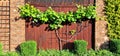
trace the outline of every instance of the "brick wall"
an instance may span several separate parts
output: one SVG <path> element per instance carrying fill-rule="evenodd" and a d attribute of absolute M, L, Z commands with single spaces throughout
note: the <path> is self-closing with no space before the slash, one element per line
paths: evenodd
<path fill-rule="evenodd" d="M 21 43 L 25 41 L 25 21 L 21 19 L 19 19 L 19 16 L 18 7 L 24 4 L 24 0 L 10 0 L 10 50 L 13 51 L 14 51 L 17 46 Z M 98 20 L 100 21 L 96 21 L 95 24 L 95 45 L 96 49 L 98 49 L 105 46 L 105 48 L 107 43 L 108 45 L 107 41 L 109 40 L 106 34 L 107 33 L 106 26 L 107 25 L 106 21 L 102 20 Z M 96 5 L 97 7 L 96 11 L 97 9 L 97 16 L 99 17 L 103 17 L 104 15 L 104 11 L 103 13 L 104 7 L 104 2 L 103 1 L 105 0 L 96 0 Z"/>
<path fill-rule="evenodd" d="M 109 39 L 107 35 L 107 22 L 104 20 L 97 20 L 95 23 L 95 45 L 96 49 L 107 48 L 108 48 L 108 45 L 107 47 Z M 104 0 L 96 0 L 96 4 L 97 18 L 99 18 L 104 19 L 105 15 L 104 14 L 104 6 L 105 8 Z"/>
<path fill-rule="evenodd" d="M 21 43 L 25 41 L 25 21 L 20 19 L 19 20 L 19 16 L 18 7 L 19 7 L 24 4 L 24 0 L 10 0 L 10 47 L 11 51 L 14 51 L 17 46 Z"/>
<path fill-rule="evenodd" d="M 10 23 L 9 25 L 10 21 L 10 17 L 9 19 L 10 15 L 9 10 L 10 5 L 9 7 L 9 1 L 7 0 L 0 0 L 0 43 L 4 44 L 3 45 L 4 50 L 7 51 L 9 50 L 9 43 L 10 29 L 9 30 Z"/>

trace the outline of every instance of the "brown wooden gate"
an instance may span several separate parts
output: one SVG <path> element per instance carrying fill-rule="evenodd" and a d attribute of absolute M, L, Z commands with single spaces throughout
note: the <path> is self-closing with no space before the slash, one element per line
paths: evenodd
<path fill-rule="evenodd" d="M 59 30 L 54 31 L 50 31 L 46 30 L 47 25 L 48 26 L 47 24 L 43 24 L 37 27 L 38 26 L 34 26 L 32 25 L 28 22 L 26 22 L 26 40 L 33 40 L 37 41 L 38 46 L 39 50 L 40 48 L 45 49 L 62 49 L 60 48 L 65 49 L 73 49 L 73 41 L 76 40 L 84 40 L 88 42 L 88 47 L 89 49 L 92 48 L 92 41 L 94 41 L 93 36 L 93 21 L 91 20 L 85 20 L 87 21 L 83 21 L 82 23 L 74 23 L 70 25 L 64 25 L 64 27 L 59 29 Z M 73 10 L 72 11 L 76 10 L 76 6 L 75 5 L 76 3 L 79 4 L 86 6 L 90 4 L 93 4 L 94 2 L 94 0 L 33 0 L 35 1 L 31 0 L 26 0 L 26 2 L 31 3 L 29 4 L 33 5 L 39 9 L 43 11 L 44 11 L 50 6 L 56 11 L 60 12 L 61 11 L 65 12 L 69 11 Z M 72 35 L 69 33 L 71 30 L 75 30 L 77 32 L 73 35 Z M 63 41 L 59 41 L 59 37 L 61 40 Z"/>

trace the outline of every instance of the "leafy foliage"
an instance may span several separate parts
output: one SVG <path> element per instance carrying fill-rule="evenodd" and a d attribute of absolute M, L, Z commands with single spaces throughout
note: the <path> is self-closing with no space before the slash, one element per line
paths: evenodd
<path fill-rule="evenodd" d="M 87 17 L 89 19 L 94 19 L 96 16 L 96 11 L 94 6 L 87 6 L 86 11 L 85 17 Z"/>
<path fill-rule="evenodd" d="M 21 51 L 20 52 L 22 56 L 35 56 L 37 52 L 37 45 L 35 41 L 28 41 L 26 42 L 25 42 L 20 45 L 20 49 Z"/>
<path fill-rule="evenodd" d="M 19 56 L 17 52 L 8 52 L 3 56 Z"/>
<path fill-rule="evenodd" d="M 112 52 L 105 50 L 100 50 L 96 52 L 96 56 L 114 56 Z"/>
<path fill-rule="evenodd" d="M 114 53 L 112 54 L 115 56 L 120 56 L 120 54 Z"/>
<path fill-rule="evenodd" d="M 49 26 L 51 30 L 57 29 L 61 27 L 62 27 L 62 20 L 65 20 L 61 17 L 62 18 L 58 18 L 60 17 L 58 13 L 54 11 L 50 6 L 45 12 L 46 16 L 47 15 Z M 62 15 L 61 14 L 61 16 L 62 16 Z"/>
<path fill-rule="evenodd" d="M 41 50 L 39 51 L 37 56 L 73 56 L 75 55 L 67 50 L 59 50 L 61 51 L 57 50 Z"/>
<path fill-rule="evenodd" d="M 110 42 L 110 51 L 116 53 L 120 54 L 120 40 L 118 39 L 112 39 Z"/>
<path fill-rule="evenodd" d="M 85 18 L 92 19 L 93 17 L 93 20 L 96 16 L 95 6 L 89 6 L 85 7 L 78 5 L 77 6 L 78 9 L 74 12 L 70 11 L 66 13 L 60 12 L 56 13 L 58 12 L 56 12 L 50 7 L 44 12 L 42 12 L 33 6 L 32 6 L 28 4 L 25 5 L 21 7 L 20 8 L 20 13 L 21 17 L 26 18 L 31 17 L 33 22 L 34 23 L 38 23 L 38 22 L 42 23 L 46 23 L 49 24 L 49 28 L 52 30 L 55 30 L 60 28 L 64 25 L 62 24 L 66 22 L 69 23 L 74 23 L 78 21 L 80 21 Z"/>
<path fill-rule="evenodd" d="M 21 17 L 25 18 L 29 17 L 33 17 L 32 18 L 35 22 L 35 19 L 37 23 L 37 20 L 41 20 L 39 19 L 38 19 L 41 14 L 41 13 L 38 9 L 33 6 L 31 6 L 28 4 L 25 5 L 20 8 L 20 13 Z"/>
<path fill-rule="evenodd" d="M 96 51 L 91 49 L 92 50 L 89 50 L 85 53 L 81 55 L 78 56 L 114 56 L 113 53 L 107 50 L 100 50 Z"/>
<path fill-rule="evenodd" d="M 66 17 L 66 21 L 70 23 L 72 22 L 76 22 L 77 21 L 75 17 L 74 19 L 74 15 L 72 11 L 68 11 L 70 12 L 67 12 Z"/>
<path fill-rule="evenodd" d="M 77 4 L 77 8 L 78 8 L 75 13 L 76 14 L 74 14 L 76 19 L 81 20 L 85 17 L 86 11 L 85 13 L 86 8 L 82 6 L 78 5 Z"/>
<path fill-rule="evenodd" d="M 71 30 L 68 32 L 72 35 L 74 35 L 76 32 L 76 30 Z"/>
<path fill-rule="evenodd" d="M 108 27 L 108 36 L 112 39 L 120 39 L 120 0 L 105 0 L 106 5 L 105 8 L 106 13 L 107 17 Z"/>
<path fill-rule="evenodd" d="M 75 47 L 75 51 L 79 52 L 77 53 L 71 52 L 68 50 L 52 50 L 54 49 L 48 50 L 39 50 L 37 54 L 36 51 L 37 53 L 36 49 L 37 50 L 34 46 L 36 46 L 35 42 L 33 41 L 29 41 L 25 42 L 20 45 L 21 51 L 22 52 L 7 52 L 3 54 L 0 54 L 0 56 L 118 56 L 120 55 L 118 52 L 115 52 L 113 53 L 107 50 L 100 50 L 96 51 L 91 49 L 92 50 L 88 50 L 84 49 L 85 47 L 82 46 L 85 46 L 86 42 L 82 40 L 80 40 L 76 41 L 78 40 L 74 41 L 78 44 L 81 43 L 79 46 L 80 48 L 77 48 L 80 50 L 76 50 L 76 49 Z M 114 40 L 114 42 L 118 42 L 118 40 Z M 74 45 L 77 46 L 78 47 L 78 45 Z M 115 48 L 113 47 L 112 47 L 113 49 Z M 84 50 L 83 52 L 83 48 Z M 79 55 L 77 54 L 79 53 Z M 119 49 L 119 46 L 118 47 Z M 23 55 L 20 55 L 21 54 Z"/>
<path fill-rule="evenodd" d="M 81 53 L 78 55 L 74 54 L 76 53 L 71 53 L 70 51 L 66 50 L 59 50 L 61 51 L 57 50 L 41 50 L 39 51 L 37 56 L 114 56 L 113 53 L 107 50 L 101 50 L 97 51 L 90 49 L 92 50 L 89 50 L 83 53 Z M 118 54 L 117 53 L 117 55 L 118 55 Z"/>
<path fill-rule="evenodd" d="M 87 50 L 87 42 L 83 40 L 75 40 L 74 42 L 75 52 L 79 55 L 80 55 L 84 54 Z"/>
<path fill-rule="evenodd" d="M 96 52 L 98 52 L 92 49 L 90 49 L 91 50 L 88 50 L 86 54 L 83 55 L 85 56 L 96 56 Z"/>
<path fill-rule="evenodd" d="M 0 42 L 0 55 L 2 55 L 3 54 L 2 45 Z"/>

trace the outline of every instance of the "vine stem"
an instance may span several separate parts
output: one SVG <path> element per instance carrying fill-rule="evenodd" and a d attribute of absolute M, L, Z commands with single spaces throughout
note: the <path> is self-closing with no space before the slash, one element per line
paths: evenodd
<path fill-rule="evenodd" d="M 80 30 L 75 33 L 75 34 L 70 36 L 70 39 L 66 40 L 65 39 L 61 39 L 60 34 L 59 36 L 58 30 L 55 30 L 55 33 L 59 41 L 59 46 L 61 51 L 62 49 L 62 41 L 67 42 L 68 42 L 74 38 L 74 36 L 75 36 L 81 32 L 88 27 L 90 25 L 86 25 L 88 26 L 85 26 L 85 28 L 83 27 L 84 28 L 80 28 Z M 82 24 L 83 23 L 77 23 L 77 27 L 78 26 L 82 27 Z M 77 30 L 78 30 L 78 29 L 77 28 Z"/>

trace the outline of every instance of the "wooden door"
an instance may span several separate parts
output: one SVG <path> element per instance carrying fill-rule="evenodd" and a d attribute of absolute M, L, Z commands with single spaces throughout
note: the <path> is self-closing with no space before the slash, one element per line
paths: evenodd
<path fill-rule="evenodd" d="M 64 25 L 64 27 L 59 29 L 60 30 L 54 31 L 50 31 L 46 30 L 47 25 L 48 26 L 47 24 L 43 24 L 39 26 L 35 26 L 30 24 L 30 22 L 26 22 L 26 40 L 35 40 L 37 42 L 39 50 L 40 48 L 43 49 L 62 49 L 60 48 L 65 49 L 72 49 L 74 48 L 73 41 L 76 40 L 84 40 L 88 42 L 88 49 L 92 48 L 93 46 L 92 40 L 93 41 L 94 41 L 93 36 L 94 31 L 93 29 L 94 23 L 93 25 L 93 20 L 85 20 L 87 21 L 83 21 L 82 23 L 73 23 L 70 25 Z M 45 11 L 50 5 L 55 11 L 59 12 L 63 11 L 62 12 L 72 11 L 70 10 L 75 11 L 76 9 L 75 3 L 76 5 L 76 3 L 79 4 L 86 6 L 90 4 L 93 4 L 94 2 L 94 0 L 34 0 L 36 1 L 30 0 L 26 0 L 26 2 L 27 2 L 32 5 L 33 5 L 37 8 L 43 11 Z M 73 35 L 72 35 L 69 33 L 71 30 L 75 30 L 77 32 Z M 59 41 L 58 39 L 59 38 L 63 41 Z"/>

